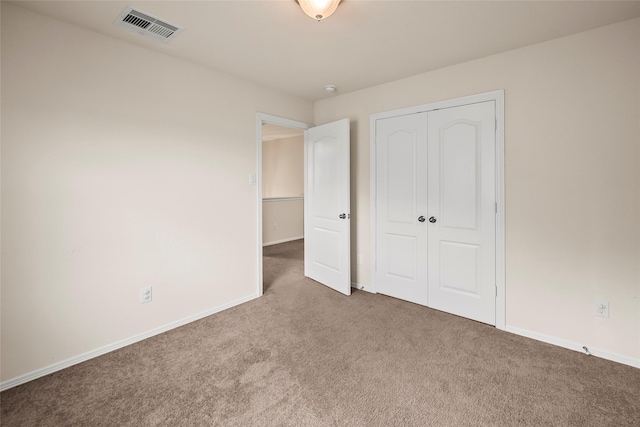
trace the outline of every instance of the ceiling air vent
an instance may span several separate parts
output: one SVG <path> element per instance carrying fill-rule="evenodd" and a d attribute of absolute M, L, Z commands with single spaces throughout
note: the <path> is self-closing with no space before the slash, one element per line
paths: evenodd
<path fill-rule="evenodd" d="M 117 19 L 115 25 L 148 37 L 167 43 L 178 35 L 183 29 L 166 22 L 146 13 L 127 7 Z"/>

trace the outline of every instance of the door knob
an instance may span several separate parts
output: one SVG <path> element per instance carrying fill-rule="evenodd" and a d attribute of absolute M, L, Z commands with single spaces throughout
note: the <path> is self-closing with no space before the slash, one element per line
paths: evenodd
<path fill-rule="evenodd" d="M 346 214 L 344 213 L 342 214 L 340 214 L 339 217 L 340 219 L 344 219 L 346 218 Z"/>
<path fill-rule="evenodd" d="M 424 216 L 420 216 L 418 219 L 419 222 L 423 222 L 425 221 L 425 217 Z"/>
<path fill-rule="evenodd" d="M 437 221 L 435 217 L 434 218 L 433 216 L 429 218 L 429 222 L 431 223 L 435 223 Z"/>

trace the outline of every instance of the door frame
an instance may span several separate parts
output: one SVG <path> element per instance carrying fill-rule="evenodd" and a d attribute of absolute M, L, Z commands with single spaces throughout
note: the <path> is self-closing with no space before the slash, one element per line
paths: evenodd
<path fill-rule="evenodd" d="M 504 90 L 489 92 L 405 108 L 373 114 L 370 117 L 370 240 L 370 249 L 371 253 L 370 266 L 372 292 L 376 292 L 376 227 L 377 222 L 376 211 L 377 178 L 376 161 L 376 120 L 431 111 L 446 108 L 456 107 L 495 100 L 496 114 L 496 145 L 495 149 L 496 185 L 496 274 L 496 329 L 506 330 L 506 273 L 505 250 L 505 204 L 504 181 Z"/>
<path fill-rule="evenodd" d="M 263 219 L 262 198 L 263 194 L 262 189 L 262 184 L 263 180 L 262 175 L 262 157 L 263 153 L 262 128 L 263 124 L 271 124 L 279 126 L 300 129 L 304 131 L 313 127 L 315 125 L 307 123 L 289 119 L 262 113 L 256 113 L 256 150 L 257 156 L 255 183 L 256 187 L 257 209 L 257 297 L 263 296 L 263 230 L 262 223 Z M 306 148 L 305 146 L 304 171 L 306 178 Z M 253 185 L 253 176 L 250 180 Z"/>

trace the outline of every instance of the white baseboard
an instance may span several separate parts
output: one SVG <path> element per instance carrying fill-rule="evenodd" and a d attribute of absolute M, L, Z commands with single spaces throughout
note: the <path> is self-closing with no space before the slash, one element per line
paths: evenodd
<path fill-rule="evenodd" d="M 284 243 L 292 241 L 299 240 L 304 238 L 304 236 L 295 236 L 297 237 L 288 238 L 270 242 L 264 243 L 263 242 L 263 247 L 277 244 Z"/>
<path fill-rule="evenodd" d="M 221 305 L 205 311 L 179 320 L 138 335 L 113 343 L 48 366 L 14 378 L 4 381 L 0 383 L 0 391 L 2 391 L 55 372 L 121 348 L 176 328 L 230 308 L 252 300 L 259 296 L 254 294 L 239 299 L 226 304 Z"/>
<path fill-rule="evenodd" d="M 579 343 L 538 333 L 515 327 L 507 326 L 505 330 L 508 332 L 530 338 L 550 344 L 558 346 L 583 353 L 587 353 L 584 348 L 586 346 L 590 355 L 630 366 L 640 368 L 640 359 L 622 355 L 603 350 L 584 344 Z"/>
<path fill-rule="evenodd" d="M 371 289 L 370 287 L 366 287 L 363 285 L 358 284 L 352 281 L 351 286 L 353 288 L 375 294 L 376 292 Z"/>

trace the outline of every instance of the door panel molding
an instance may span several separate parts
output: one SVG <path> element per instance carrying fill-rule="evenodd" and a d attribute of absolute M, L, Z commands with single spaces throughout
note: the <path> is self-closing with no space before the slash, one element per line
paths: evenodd
<path fill-rule="evenodd" d="M 499 90 L 453 99 L 447 100 L 374 114 L 370 115 L 370 209 L 371 281 L 371 291 L 375 292 L 379 289 L 379 285 L 376 281 L 377 263 L 377 199 L 377 178 L 376 121 L 383 119 L 437 110 L 446 108 L 457 107 L 489 101 L 495 101 L 496 134 L 495 155 L 495 196 L 496 200 L 495 247 L 496 309 L 495 325 L 497 329 L 505 330 L 506 326 L 505 237 L 505 205 L 504 182 L 504 90 Z"/>

